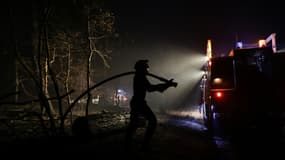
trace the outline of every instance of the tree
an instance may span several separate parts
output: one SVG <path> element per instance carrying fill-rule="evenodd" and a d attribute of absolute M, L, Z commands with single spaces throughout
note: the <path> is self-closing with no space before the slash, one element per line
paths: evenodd
<path fill-rule="evenodd" d="M 91 84 L 95 84 L 94 73 L 101 73 L 92 65 L 98 61 L 94 61 L 95 56 L 102 61 L 105 68 L 110 68 L 109 60 L 111 56 L 111 51 L 108 47 L 108 40 L 114 32 L 114 17 L 111 12 L 106 10 L 95 1 L 54 1 L 49 0 L 24 5 L 31 5 L 31 17 L 30 25 L 34 27 L 31 33 L 30 45 L 31 49 L 23 51 L 18 49 L 23 42 L 21 36 L 15 31 L 13 31 L 15 39 L 15 55 L 17 55 L 18 68 L 17 73 L 17 84 L 20 91 L 26 89 L 25 93 L 33 96 L 30 101 L 38 102 L 49 118 L 50 122 L 50 135 L 62 134 L 64 131 L 65 118 L 66 118 L 64 109 L 70 106 L 72 99 L 76 99 L 76 95 L 81 95 L 82 92 L 88 91 L 86 107 L 86 116 L 88 113 L 88 105 L 92 94 L 89 89 Z M 12 25 L 18 27 L 19 14 L 17 8 L 11 8 L 12 17 L 14 21 Z M 86 80 L 81 90 L 79 90 L 77 77 L 82 77 L 81 81 Z M 60 130 L 58 131 L 54 116 L 59 117 L 60 121 Z M 72 97 L 70 94 L 72 89 L 77 91 Z M 29 86 L 29 82 L 33 82 L 33 87 Z M 78 73 L 77 68 L 82 68 Z M 16 103 L 21 105 L 21 102 Z M 85 74 L 86 76 L 79 76 Z"/>
<path fill-rule="evenodd" d="M 97 54 L 101 59 L 102 60 L 105 67 L 110 68 L 110 66 L 108 63 L 107 58 L 109 58 L 108 52 L 109 53 L 111 52 L 104 46 L 100 46 L 100 41 L 103 41 L 111 35 L 114 31 L 114 17 L 111 12 L 103 10 L 95 5 L 91 5 L 94 7 L 87 6 L 88 16 L 88 35 L 90 51 L 87 66 L 87 89 L 91 88 L 90 87 L 90 73 L 93 54 Z M 91 95 L 89 91 L 86 106 L 86 113 L 85 111 L 86 117 L 88 114 L 88 105 L 90 101 Z"/>

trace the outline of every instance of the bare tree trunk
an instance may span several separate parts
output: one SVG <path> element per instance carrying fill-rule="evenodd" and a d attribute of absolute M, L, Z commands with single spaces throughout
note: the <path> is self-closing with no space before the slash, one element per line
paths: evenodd
<path fill-rule="evenodd" d="M 64 81 L 66 90 L 67 94 L 69 92 L 70 74 L 71 58 L 71 46 L 72 45 L 68 44 L 68 50 L 67 65 L 67 69 L 66 73 L 67 71 L 65 82 Z M 68 107 L 70 105 L 71 101 L 71 97 L 72 96 L 68 95 L 67 100 Z M 73 117 L 72 110 L 70 111 L 71 117 L 71 123 L 73 123 L 72 121 Z"/>
<path fill-rule="evenodd" d="M 93 52 L 91 51 L 89 55 L 87 66 L 87 90 L 89 90 L 90 86 L 90 73 L 92 60 Z M 87 99 L 85 111 L 85 116 L 88 116 L 89 111 L 88 108 L 90 107 L 88 107 L 90 103 L 91 95 L 90 91 L 89 93 L 88 91 L 87 98 Z"/>
<path fill-rule="evenodd" d="M 91 64 L 93 53 L 91 46 L 90 47 L 90 51 L 87 64 L 87 90 L 89 90 L 90 86 L 90 76 Z M 91 96 L 91 94 L 92 93 L 88 92 L 87 97 L 87 99 L 85 111 L 85 116 L 88 116 L 89 110 L 89 104 Z M 89 8 L 88 9 L 88 33 L 90 34 L 91 29 L 90 25 Z M 90 44 L 90 41 L 89 42 Z"/>
<path fill-rule="evenodd" d="M 15 61 L 15 83 L 16 81 L 15 92 L 18 93 L 19 91 L 19 87 L 20 83 L 19 78 L 18 67 L 18 63 L 16 59 Z M 17 93 L 15 96 L 15 103 L 18 103 L 19 97 L 19 96 Z"/>
<path fill-rule="evenodd" d="M 49 59 L 46 55 L 45 57 L 45 61 L 44 72 L 43 85 L 44 83 L 44 93 L 47 98 L 51 97 L 50 96 L 49 91 L 49 82 L 48 78 L 49 74 L 49 67 L 47 66 L 49 66 L 48 62 L 49 64 Z M 54 108 L 54 106 L 51 101 L 48 101 L 50 109 L 52 114 L 56 114 L 56 112 Z"/>
<path fill-rule="evenodd" d="M 41 101 L 41 104 L 42 112 L 47 112 L 47 114 L 48 114 L 51 127 L 51 133 L 52 135 L 56 135 L 56 126 L 54 121 L 54 117 L 52 112 L 50 102 L 47 97 L 47 91 L 45 88 L 45 76 L 43 76 L 43 72 L 42 74 L 43 68 L 41 62 L 42 60 L 41 55 L 43 52 L 44 45 L 42 42 L 42 36 L 43 34 L 46 41 L 47 39 L 45 32 L 46 32 L 46 24 L 48 17 L 49 11 L 51 10 L 47 9 L 44 14 L 43 17 L 42 23 L 39 28 L 39 32 L 38 37 L 39 35 L 38 52 L 37 62 L 39 73 L 39 86 L 40 84 L 39 91 L 39 97 Z M 48 57 L 47 53 L 45 57 L 44 56 L 45 63 L 44 74 L 47 74 L 45 68 L 48 67 L 47 64 L 47 55 Z M 48 46 L 46 46 L 47 51 L 48 50 Z"/>

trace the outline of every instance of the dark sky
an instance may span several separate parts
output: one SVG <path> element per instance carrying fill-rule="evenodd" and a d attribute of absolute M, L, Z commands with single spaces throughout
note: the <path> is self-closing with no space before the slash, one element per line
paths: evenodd
<path fill-rule="evenodd" d="M 190 46 L 202 51 L 205 50 L 205 44 L 207 39 L 212 39 L 214 50 L 218 54 L 227 52 L 235 43 L 236 37 L 237 39 L 249 43 L 253 43 L 258 39 L 265 38 L 273 32 L 276 32 L 278 40 L 284 39 L 285 34 L 281 32 L 284 26 L 282 12 L 283 8 L 280 2 L 274 0 L 265 2 L 256 0 L 250 1 L 188 1 L 178 0 L 174 1 L 164 0 L 141 0 L 137 1 L 116 1 L 112 3 L 112 7 L 117 17 L 118 32 L 131 34 L 134 39 L 147 39 L 147 42 L 169 40 L 174 43 L 178 43 Z"/>

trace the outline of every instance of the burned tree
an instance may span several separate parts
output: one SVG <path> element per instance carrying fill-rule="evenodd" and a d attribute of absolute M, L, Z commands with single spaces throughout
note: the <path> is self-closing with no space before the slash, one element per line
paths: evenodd
<path fill-rule="evenodd" d="M 30 37 L 29 42 L 29 50 L 21 51 L 23 35 L 16 34 L 22 29 L 17 24 L 19 19 L 23 18 L 16 8 L 11 8 L 11 16 L 14 21 L 10 24 L 17 29 L 12 32 L 14 39 L 14 54 L 17 58 L 16 85 L 17 90 L 24 94 L 14 103 L 19 105 L 32 103 L 43 110 L 37 110 L 37 115 L 43 119 L 48 116 L 49 124 L 42 127 L 47 129 L 48 135 L 60 135 L 64 133 L 65 124 L 67 116 L 65 111 L 78 95 L 88 90 L 88 95 L 86 105 L 86 114 L 88 114 L 88 105 L 92 94 L 89 90 L 89 86 L 96 83 L 93 74 L 103 72 L 100 70 L 96 70 L 96 63 L 100 60 L 107 70 L 110 66 L 109 61 L 111 50 L 108 49 L 108 40 L 112 35 L 113 31 L 114 17 L 111 12 L 105 10 L 95 2 L 91 4 L 84 1 L 62 1 L 58 2 L 52 1 L 44 1 L 31 4 L 24 4 L 29 7 L 30 14 L 28 17 L 30 20 L 28 25 L 33 29 L 27 33 Z M 78 82 L 83 82 L 81 88 Z M 72 94 L 73 88 L 76 92 Z M 4 101 L 2 104 L 9 103 Z M 98 60 L 94 60 L 97 56 Z"/>

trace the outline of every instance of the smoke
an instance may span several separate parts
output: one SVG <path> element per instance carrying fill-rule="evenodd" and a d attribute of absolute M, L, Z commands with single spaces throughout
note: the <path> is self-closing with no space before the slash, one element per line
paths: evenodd
<path fill-rule="evenodd" d="M 175 82 L 178 82 L 178 86 L 176 88 L 172 87 L 167 90 L 163 93 L 149 93 L 147 97 L 149 102 L 154 106 L 158 108 L 155 109 L 161 111 L 174 110 L 187 110 L 194 106 L 198 105 L 200 98 L 200 81 L 204 72 L 201 69 L 206 62 L 206 54 L 196 52 L 187 48 L 168 48 L 167 51 L 160 51 L 159 49 L 155 52 L 155 56 L 149 61 L 150 67 L 150 73 L 156 74 L 165 78 L 169 79 L 173 78 Z M 148 78 L 153 84 L 158 83 L 158 81 L 153 79 Z"/>
<path fill-rule="evenodd" d="M 155 92 L 147 93 L 147 100 L 152 109 L 156 111 L 165 112 L 171 110 L 187 110 L 194 106 L 198 105 L 200 98 L 200 91 L 199 84 L 203 74 L 204 73 L 201 69 L 206 62 L 206 53 L 197 52 L 193 49 L 187 47 L 183 47 L 169 43 L 160 44 L 144 45 L 140 44 L 140 45 L 129 46 L 121 50 L 121 55 L 114 59 L 114 73 L 122 73 L 128 71 L 134 70 L 133 67 L 136 61 L 140 59 L 148 59 L 150 68 L 149 72 L 156 75 L 169 79 L 173 78 L 175 82 L 179 82 L 177 88 L 171 87 L 163 93 Z M 132 76 L 127 76 L 118 80 L 123 88 L 127 88 L 131 96 L 132 88 Z M 154 84 L 160 83 L 160 81 L 156 79 L 149 77 L 150 82 Z"/>

